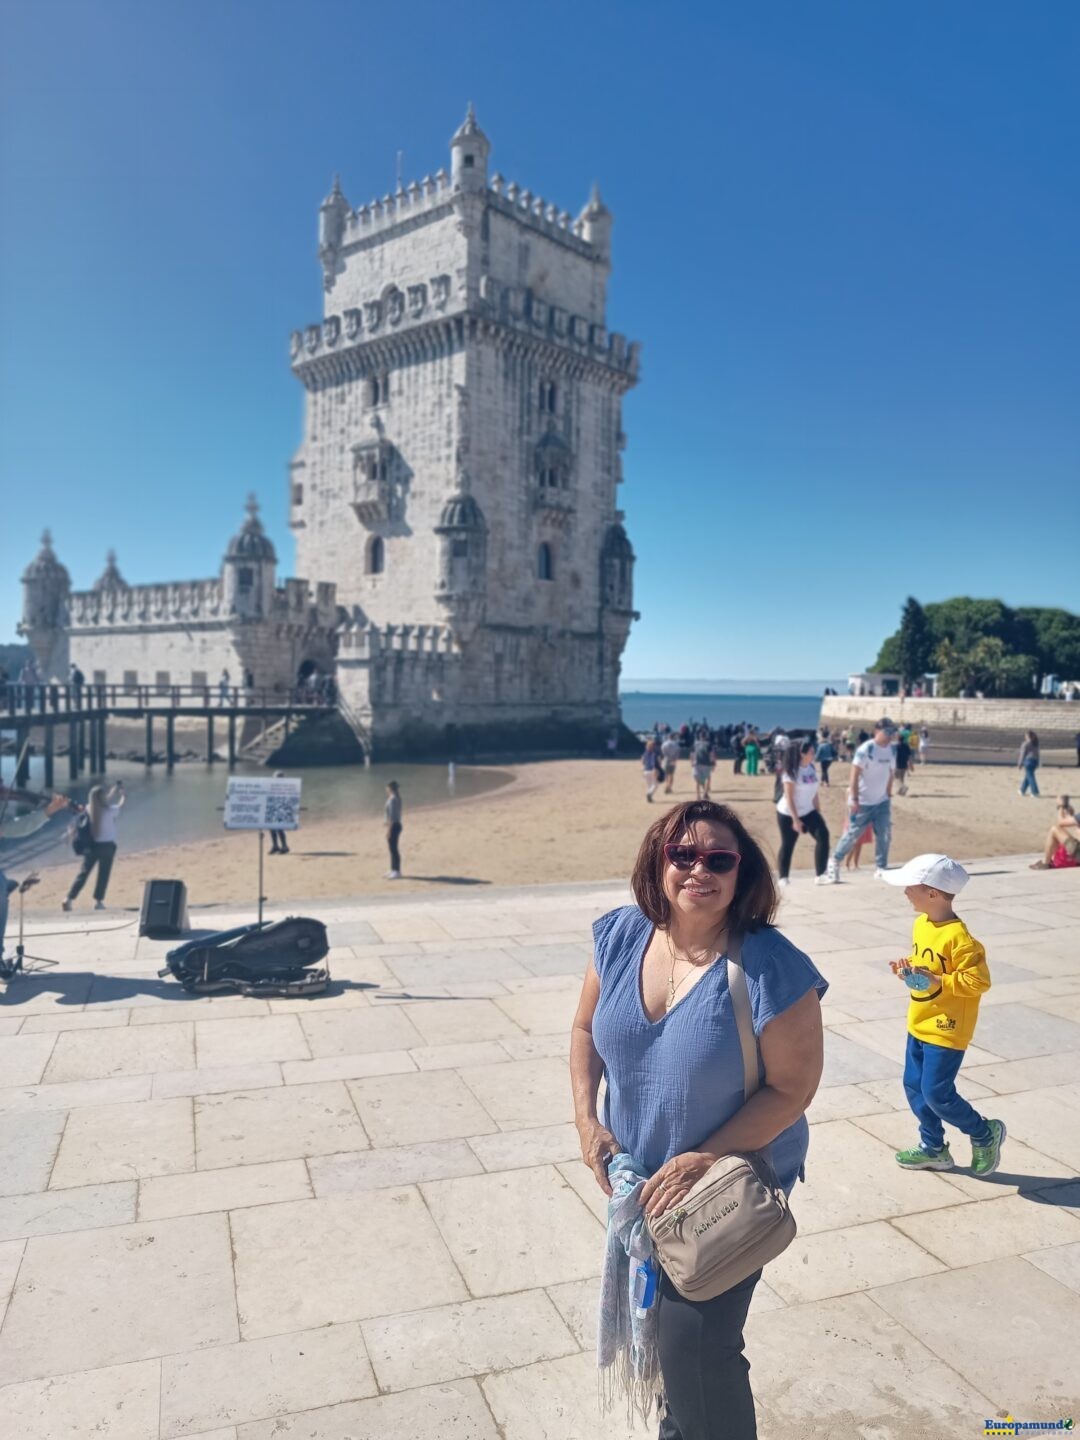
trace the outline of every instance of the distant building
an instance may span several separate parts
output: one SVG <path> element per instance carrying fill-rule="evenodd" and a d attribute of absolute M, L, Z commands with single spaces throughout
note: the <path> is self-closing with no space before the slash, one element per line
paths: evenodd
<path fill-rule="evenodd" d="M 25 632 L 46 671 L 63 675 L 69 653 L 88 676 L 116 682 L 253 670 L 259 683 L 291 684 L 301 664 L 335 665 L 340 692 L 380 752 L 586 739 L 617 724 L 620 659 L 633 618 L 633 553 L 617 502 L 625 441 L 620 402 L 638 378 L 639 347 L 606 327 L 612 219 L 596 188 L 578 218 L 489 170 L 490 145 L 471 109 L 450 143 L 450 167 L 353 210 L 336 180 L 319 213 L 319 254 L 325 291 L 324 316 L 291 336 L 292 366 L 307 396 L 303 441 L 290 467 L 290 515 L 300 571 L 316 579 L 273 588 L 274 553 L 254 514 L 232 543 L 219 579 L 128 588 L 112 564 L 91 592 L 68 596 L 66 574 L 47 544 L 26 575 Z"/>

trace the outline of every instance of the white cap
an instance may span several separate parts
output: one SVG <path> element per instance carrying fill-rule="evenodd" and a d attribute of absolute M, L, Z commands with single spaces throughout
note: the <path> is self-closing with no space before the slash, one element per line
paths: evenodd
<path fill-rule="evenodd" d="M 899 887 L 926 885 L 951 895 L 959 893 L 970 877 L 966 871 L 958 862 L 943 854 L 928 853 L 916 856 L 897 870 L 884 872 L 882 877 L 887 883 Z"/>

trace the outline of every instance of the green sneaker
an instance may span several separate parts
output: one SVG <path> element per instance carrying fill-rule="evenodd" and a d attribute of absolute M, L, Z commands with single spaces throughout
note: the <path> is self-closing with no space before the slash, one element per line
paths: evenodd
<path fill-rule="evenodd" d="M 984 1145 L 972 1144 L 972 1153 L 971 1174 L 978 1176 L 988 1176 L 998 1169 L 1001 1146 L 1006 1137 L 1006 1126 L 1001 1120 L 991 1119 L 988 1123 L 991 1133 L 991 1141 Z"/>
<path fill-rule="evenodd" d="M 948 1145 L 946 1143 L 938 1152 L 930 1152 L 918 1146 L 895 1153 L 895 1162 L 903 1168 L 914 1169 L 951 1170 L 954 1164 Z"/>

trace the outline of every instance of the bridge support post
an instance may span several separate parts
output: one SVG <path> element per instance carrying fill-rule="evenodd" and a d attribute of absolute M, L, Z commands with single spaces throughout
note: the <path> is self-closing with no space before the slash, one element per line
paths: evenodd
<path fill-rule="evenodd" d="M 100 774 L 97 746 L 98 735 L 96 722 L 92 718 L 88 723 L 88 773 L 94 776 Z"/>
<path fill-rule="evenodd" d="M 51 790 L 54 785 L 54 747 L 55 727 L 51 722 L 45 725 L 44 754 L 44 785 L 46 790 Z"/>
<path fill-rule="evenodd" d="M 153 763 L 153 718 L 151 713 L 147 712 L 145 716 L 145 765 L 150 768 Z"/>
<path fill-rule="evenodd" d="M 237 717 L 235 711 L 229 713 L 228 724 L 228 766 L 230 770 L 235 769 L 237 758 Z"/>
<path fill-rule="evenodd" d="M 99 770 L 101 775 L 105 775 L 107 768 L 107 758 L 106 754 L 107 744 L 107 718 L 103 715 L 96 721 L 99 730 L 98 741 L 98 750 Z"/>
<path fill-rule="evenodd" d="M 214 760 L 214 717 L 212 712 L 207 714 L 206 747 L 206 764 L 211 765 Z"/>
<path fill-rule="evenodd" d="M 166 767 L 168 775 L 173 773 L 175 762 L 175 717 L 170 713 L 166 718 Z"/>
<path fill-rule="evenodd" d="M 14 781 L 15 788 L 24 788 L 28 784 L 30 769 L 30 728 L 21 726 L 16 729 L 16 767 Z"/>
<path fill-rule="evenodd" d="M 79 776 L 77 726 L 76 722 L 70 721 L 68 725 L 68 748 L 69 778 L 73 781 L 77 780 Z"/>
<path fill-rule="evenodd" d="M 78 758 L 77 762 L 80 774 L 87 772 L 87 742 L 85 721 L 80 719 L 77 723 L 76 728 L 77 752 Z"/>

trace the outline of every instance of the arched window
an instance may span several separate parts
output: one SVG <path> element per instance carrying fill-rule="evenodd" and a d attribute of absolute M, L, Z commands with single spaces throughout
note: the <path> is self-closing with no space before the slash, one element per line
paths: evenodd
<path fill-rule="evenodd" d="M 554 577 L 554 560 L 551 546 L 545 542 L 540 545 L 538 550 L 537 569 L 538 578 L 545 581 L 552 581 Z"/>
<path fill-rule="evenodd" d="M 369 543 L 367 554 L 367 573 L 373 575 L 382 574 L 385 568 L 385 548 L 383 539 L 379 536 L 374 536 Z"/>

